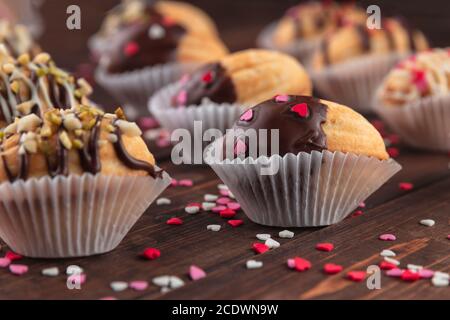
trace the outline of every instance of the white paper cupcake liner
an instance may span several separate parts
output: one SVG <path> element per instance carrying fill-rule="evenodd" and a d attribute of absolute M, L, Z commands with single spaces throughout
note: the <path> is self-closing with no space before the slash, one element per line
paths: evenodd
<path fill-rule="evenodd" d="M 5 182 L 0 185 L 0 236 L 13 251 L 29 257 L 44 258 L 62 258 L 86 256 L 104 253 L 113 250 L 121 241 L 146 209 L 163 190 L 170 184 L 170 176 L 165 172 L 162 179 L 154 179 L 150 177 L 128 177 L 85 174 L 81 176 L 72 175 L 67 177 L 61 176 L 54 178 L 46 177 L 11 183 Z"/>
<path fill-rule="evenodd" d="M 401 136 L 404 141 L 411 146 L 423 149 L 435 151 L 442 151 L 446 152 L 450 151 L 450 94 L 441 96 L 433 96 L 424 98 L 408 105 L 399 107 L 385 106 L 380 98 L 380 91 L 377 92 L 374 103 L 374 109 L 388 124 L 393 131 Z"/>
<path fill-rule="evenodd" d="M 309 40 L 299 40 L 295 41 L 288 45 L 284 46 L 279 46 L 274 43 L 273 38 L 274 31 L 277 25 L 277 22 L 273 22 L 264 28 L 259 35 L 257 39 L 257 46 L 261 48 L 280 51 L 288 54 L 298 59 L 304 64 L 308 64 L 315 50 L 320 46 L 322 39 L 323 38 L 319 37 Z"/>
<path fill-rule="evenodd" d="M 108 91 L 119 103 L 123 104 L 126 113 L 129 118 L 134 119 L 139 115 L 148 115 L 147 103 L 149 98 L 159 89 L 179 79 L 183 74 L 191 72 L 200 65 L 197 64 L 169 63 L 145 68 L 144 69 L 116 74 L 111 74 L 102 68 L 98 68 L 95 75 L 96 81 Z"/>
<path fill-rule="evenodd" d="M 321 152 L 314 151 L 310 154 L 302 152 L 297 155 L 288 154 L 283 157 L 275 154 L 269 158 L 265 157 L 229 160 L 219 161 L 211 154 L 216 142 L 208 147 L 205 160 L 229 188 L 241 205 L 245 213 L 252 221 L 262 225 L 282 227 L 309 227 L 322 226 L 334 224 L 342 220 L 354 210 L 363 201 L 401 169 L 400 165 L 392 159 L 383 161 L 370 157 L 346 153 L 325 151 Z M 278 171 L 272 175 L 262 175 L 260 171 L 269 166 L 273 168 L 278 166 Z"/>
<path fill-rule="evenodd" d="M 226 129 L 231 128 L 235 122 L 246 109 L 246 107 L 239 104 L 231 104 L 227 103 L 219 104 L 213 102 L 206 99 L 200 106 L 194 105 L 175 108 L 171 106 L 173 96 L 179 91 L 180 83 L 173 83 L 159 90 L 149 101 L 148 108 L 162 126 L 170 131 L 181 128 L 194 132 L 194 121 L 201 121 L 203 131 L 210 129 L 217 129 L 224 133 Z"/>
<path fill-rule="evenodd" d="M 405 55 L 393 54 L 386 55 L 373 55 L 356 58 L 350 61 L 330 66 L 320 71 L 310 71 L 314 86 L 325 99 L 331 100 L 348 106 L 361 113 L 368 113 L 372 111 L 372 104 L 375 93 L 379 85 L 392 67 L 402 59 Z"/>

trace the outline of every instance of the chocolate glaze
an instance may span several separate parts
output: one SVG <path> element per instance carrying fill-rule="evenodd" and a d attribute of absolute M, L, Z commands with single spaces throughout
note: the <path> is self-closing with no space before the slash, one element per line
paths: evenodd
<path fill-rule="evenodd" d="M 277 102 L 275 98 L 261 103 L 251 109 L 253 113 L 251 120 L 242 116 L 234 125 L 233 129 L 241 129 L 245 131 L 249 129 L 267 129 L 268 155 L 273 154 L 270 147 L 271 135 L 271 130 L 275 129 L 279 129 L 279 149 L 278 154 L 282 156 L 288 153 L 298 154 L 300 152 L 321 151 L 327 149 L 326 136 L 322 128 L 322 124 L 326 121 L 327 111 L 327 106 L 319 101 L 319 99 L 308 96 L 289 96 L 288 102 Z M 298 104 L 306 104 L 308 108 L 308 114 L 305 118 L 290 109 Z M 252 147 L 248 145 L 248 139 L 244 138 L 247 150 L 246 155 L 247 157 Z M 258 155 L 261 155 L 262 147 L 258 144 Z"/>
<path fill-rule="evenodd" d="M 177 107 L 182 105 L 177 101 L 177 97 L 181 91 L 185 91 L 187 96 L 186 102 L 184 105 L 200 105 L 203 99 L 207 98 L 216 103 L 233 103 L 237 101 L 237 94 L 232 80 L 224 68 L 220 63 L 212 63 L 204 66 L 192 74 L 187 81 L 182 87 L 177 95 L 173 99 L 173 106 Z M 209 73 L 212 79 L 208 82 L 203 81 L 204 76 Z"/>
<path fill-rule="evenodd" d="M 152 6 L 147 6 L 142 21 L 136 21 L 132 23 L 124 24 L 119 28 L 109 40 L 111 46 L 106 55 L 106 67 L 109 73 L 118 73 L 140 69 L 146 67 L 169 62 L 176 61 L 177 48 L 186 31 L 182 26 L 172 23 L 167 23 L 163 16 L 156 11 Z M 164 29 L 161 38 L 152 38 L 149 34 L 149 29 L 154 26 Z M 136 52 L 132 54 L 126 52 L 126 48 L 130 44 L 137 44 Z"/>

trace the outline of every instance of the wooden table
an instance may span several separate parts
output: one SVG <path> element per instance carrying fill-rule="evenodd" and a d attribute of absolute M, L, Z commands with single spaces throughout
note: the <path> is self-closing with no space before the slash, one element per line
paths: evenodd
<path fill-rule="evenodd" d="M 450 175 L 448 155 L 411 150 L 403 147 L 397 160 L 404 169 L 366 201 L 362 216 L 348 218 L 339 224 L 322 228 L 290 229 L 296 233 L 294 239 L 279 239 L 276 234 L 283 229 L 264 227 L 250 222 L 241 211 L 237 218 L 245 220 L 243 225 L 234 229 L 216 214 L 203 212 L 195 215 L 184 213 L 185 204 L 192 202 L 201 202 L 205 193 L 217 194 L 220 181 L 210 168 L 203 166 L 173 166 L 168 157 L 168 150 L 159 150 L 152 146 L 161 166 L 177 179 L 193 179 L 194 187 L 170 187 L 162 195 L 171 199 L 173 204 L 166 206 L 151 205 L 117 249 L 110 253 L 98 256 L 65 260 L 24 259 L 20 262 L 30 266 L 30 272 L 20 277 L 13 276 L 6 270 L 0 270 L 0 299 L 97 299 L 108 295 L 123 299 L 416 299 L 450 299 L 450 288 L 435 288 L 426 280 L 409 283 L 382 274 L 380 290 L 369 290 L 364 282 L 356 283 L 345 279 L 346 271 L 365 270 L 367 266 L 379 263 L 383 259 L 378 255 L 382 249 L 393 249 L 404 266 L 411 263 L 446 272 L 450 271 L 450 240 L 446 238 L 450 231 Z M 65 52 L 55 42 L 55 36 L 68 31 L 52 30 L 58 18 L 50 19 L 59 10 L 63 10 L 69 1 L 49 1 L 53 4 L 44 6 L 44 14 L 51 28 L 42 41 L 47 48 L 70 67 L 75 66 L 68 57 L 70 51 L 81 51 L 75 58 L 81 61 L 87 57 L 86 49 L 77 47 L 87 36 L 80 33 L 72 37 L 78 41 L 71 47 L 64 41 Z M 163 295 L 154 284 L 144 291 L 129 290 L 114 294 L 109 286 L 111 281 L 151 280 L 159 275 L 176 275 L 185 280 L 186 286 Z M 52 278 L 40 275 L 42 268 L 57 266 L 63 272 L 70 263 L 83 267 L 88 278 L 80 290 L 67 290 L 65 275 Z M 282 246 L 258 256 L 250 249 L 257 233 L 270 233 Z M 302 273 L 287 269 L 286 260 L 297 255 L 312 261 L 312 269 Z M 193 263 L 207 271 L 207 277 L 199 281 L 190 281 L 186 273 Z M 161 249 L 161 257 L 153 261 L 142 260 L 139 255 L 147 246 Z M 323 274 L 322 266 L 330 261 L 344 266 L 344 272 L 332 276 Z M 255 28 L 247 32 L 242 27 L 242 35 L 236 35 L 236 41 L 226 32 L 228 41 L 238 47 L 253 35 Z M 315 250 L 315 245 L 320 242 L 332 242 L 336 249 L 328 253 Z M 247 270 L 245 264 L 248 259 L 256 259 L 265 263 L 262 269 Z M 166 225 L 166 219 L 177 216 L 183 219 L 185 224 L 179 226 Z M 392 242 L 379 241 L 378 235 L 392 232 L 398 239 Z M 398 186 L 399 182 L 410 182 L 414 184 L 414 190 L 402 191 Z M 422 219 L 433 219 L 437 223 L 432 227 L 426 227 L 418 223 Z M 206 229 L 209 224 L 222 224 L 222 231 L 213 232 Z M 100 92 L 96 95 L 99 102 L 112 101 Z M 103 7 L 111 6 L 113 1 L 101 1 Z M 89 30 L 95 30 L 96 23 L 87 25 Z M 276 15 L 284 9 L 279 7 L 278 12 L 263 15 Z M 88 7 L 90 2 L 77 1 Z M 90 19 L 95 14 L 89 10 Z"/>

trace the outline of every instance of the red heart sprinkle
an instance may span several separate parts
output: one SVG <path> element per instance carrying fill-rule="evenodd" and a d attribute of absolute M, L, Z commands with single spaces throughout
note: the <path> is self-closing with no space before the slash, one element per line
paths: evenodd
<path fill-rule="evenodd" d="M 252 120 L 253 116 L 253 110 L 250 109 L 246 111 L 241 115 L 240 120 L 240 121 L 244 121 L 248 122 Z"/>
<path fill-rule="evenodd" d="M 124 54 L 129 57 L 136 55 L 139 52 L 140 48 L 138 43 L 134 42 L 128 42 L 124 48 Z"/>
<path fill-rule="evenodd" d="M 398 267 L 394 264 L 386 261 L 382 261 L 379 265 L 380 269 L 383 270 L 391 270 L 395 268 L 396 268 Z"/>
<path fill-rule="evenodd" d="M 330 252 L 331 251 L 334 249 L 334 245 L 330 243 L 319 243 L 316 245 L 316 249 L 320 251 Z"/>
<path fill-rule="evenodd" d="M 141 255 L 144 258 L 148 260 L 154 260 L 160 257 L 161 254 L 159 249 L 153 248 L 146 248 Z"/>
<path fill-rule="evenodd" d="M 399 182 L 399 187 L 401 190 L 408 191 L 412 190 L 414 187 L 415 186 L 411 183 L 407 182 L 401 182 L 400 184 Z"/>
<path fill-rule="evenodd" d="M 420 279 L 420 274 L 416 272 L 413 272 L 409 270 L 406 270 L 402 273 L 401 278 L 401 279 L 405 281 L 409 281 L 412 282 Z"/>
<path fill-rule="evenodd" d="M 261 254 L 267 252 L 269 249 L 270 248 L 266 245 L 262 243 L 253 243 L 252 248 L 257 254 Z"/>
<path fill-rule="evenodd" d="M 166 221 L 166 224 L 171 225 L 181 225 L 183 224 L 183 220 L 179 218 L 173 217 L 175 218 L 171 218 Z"/>
<path fill-rule="evenodd" d="M 344 268 L 340 265 L 335 264 L 331 263 L 328 263 L 324 265 L 323 269 L 326 274 L 336 274 L 342 271 L 343 269 Z"/>
<path fill-rule="evenodd" d="M 5 255 L 5 258 L 9 259 L 11 261 L 15 261 L 19 260 L 23 258 L 23 256 L 12 251 L 7 251 Z"/>
<path fill-rule="evenodd" d="M 362 271 L 351 271 L 347 273 L 347 277 L 348 279 L 356 282 L 360 282 L 364 280 L 366 276 L 366 272 Z"/>
<path fill-rule="evenodd" d="M 395 158 L 399 156 L 400 154 L 399 149 L 394 147 L 391 147 L 387 148 L 387 153 L 388 153 L 390 157 Z"/>
<path fill-rule="evenodd" d="M 236 211 L 233 210 L 229 208 L 225 208 L 227 209 L 222 210 L 219 212 L 220 216 L 220 217 L 225 218 L 227 219 L 232 218 L 236 215 Z"/>
<path fill-rule="evenodd" d="M 300 117 L 305 118 L 309 115 L 309 111 L 308 106 L 306 103 L 299 103 L 301 104 L 297 104 L 292 107 L 291 110 L 292 111 L 298 114 Z"/>
<path fill-rule="evenodd" d="M 229 224 L 233 227 L 237 227 L 243 224 L 243 220 L 229 220 L 228 223 Z"/>
<path fill-rule="evenodd" d="M 213 79 L 213 76 L 211 71 L 208 71 L 202 75 L 202 82 L 206 83 L 207 84 L 211 83 Z"/>
<path fill-rule="evenodd" d="M 295 269 L 300 272 L 308 270 L 311 268 L 311 264 L 310 261 L 307 260 L 299 257 L 295 257 L 294 260 L 295 265 Z"/>
<path fill-rule="evenodd" d="M 355 217 L 359 216 L 363 214 L 363 211 L 361 210 L 357 210 L 351 215 L 354 217 Z"/>

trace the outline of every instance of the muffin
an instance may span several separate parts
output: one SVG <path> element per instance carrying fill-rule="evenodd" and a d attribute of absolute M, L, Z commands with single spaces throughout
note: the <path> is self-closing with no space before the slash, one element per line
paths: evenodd
<path fill-rule="evenodd" d="M 376 129 L 362 116 L 348 107 L 309 96 L 278 95 L 272 99 L 263 102 L 244 112 L 224 138 L 216 141 L 208 147 L 206 160 L 235 196 L 251 220 L 264 225 L 287 227 L 305 227 L 327 225 L 339 222 L 400 169 L 400 165 L 389 158 L 382 138 Z"/>
<path fill-rule="evenodd" d="M 0 89 L 2 93 L 0 100 L 0 129 L 13 122 L 16 117 L 22 117 L 31 114 L 35 114 L 40 118 L 45 111 L 54 108 L 72 108 L 88 102 L 88 97 L 92 91 L 91 86 L 82 78 L 77 79 L 67 72 L 57 67 L 49 54 L 43 52 L 32 57 L 27 53 L 22 54 L 16 58 L 10 55 L 8 50 L 5 45 L 0 44 L 0 75 L 3 80 L 0 84 Z"/>
<path fill-rule="evenodd" d="M 437 48 L 420 53 L 402 61 L 393 68 L 383 81 L 377 92 L 374 103 L 375 109 L 391 127 L 395 131 L 402 136 L 403 140 L 409 144 L 416 147 L 440 151 L 450 151 L 450 138 L 449 134 L 450 122 L 450 59 L 449 50 Z"/>
<path fill-rule="evenodd" d="M 123 9 L 113 15 L 115 23 L 104 32 L 104 41 L 108 43 L 100 52 L 97 80 L 120 101 L 125 104 L 126 110 L 132 117 L 136 114 L 145 114 L 145 107 L 148 99 L 155 90 L 179 77 L 180 73 L 192 70 L 195 66 L 222 58 L 228 51 L 213 29 L 210 33 L 205 31 L 207 25 L 211 24 L 210 20 L 205 18 L 187 5 L 169 2 L 159 5 L 156 1 L 145 2 L 134 0 L 123 5 Z M 199 24 L 202 31 L 197 31 L 196 24 Z"/>
<path fill-rule="evenodd" d="M 32 36 L 29 31 L 24 25 L 18 24 L 14 24 L 6 20 L 0 20 L 0 43 L 4 45 L 10 55 L 17 57 L 18 56 L 27 53 L 31 55 L 34 55 L 40 52 L 40 48 L 35 42 Z"/>
<path fill-rule="evenodd" d="M 314 54 L 311 64 L 313 82 L 321 94 L 329 98 L 354 107 L 361 112 L 370 112 L 374 92 L 381 81 L 389 71 L 399 60 L 415 51 L 422 51 L 428 48 L 427 41 L 422 33 L 409 27 L 405 21 L 401 19 L 388 18 L 383 20 L 381 29 L 368 29 L 366 25 L 349 25 L 327 36 Z"/>
<path fill-rule="evenodd" d="M 365 24 L 367 17 L 365 10 L 353 3 L 343 3 L 310 1 L 291 7 L 281 19 L 267 27 L 260 36 L 259 42 L 262 47 L 281 50 L 294 55 L 302 61 L 306 63 L 314 50 L 318 45 L 325 35 L 346 25 L 353 24 Z"/>
<path fill-rule="evenodd" d="M 294 58 L 282 53 L 259 49 L 250 49 L 229 55 L 217 61 L 206 65 L 194 72 L 183 76 L 179 82 L 168 86 L 160 90 L 150 101 L 150 109 L 160 123 L 169 130 L 173 130 L 177 128 L 192 128 L 193 121 L 202 121 L 203 129 L 216 128 L 222 131 L 230 127 L 240 114 L 244 110 L 252 104 L 268 99 L 281 92 L 287 92 L 293 94 L 311 94 L 312 89 L 311 82 L 305 70 Z"/>
<path fill-rule="evenodd" d="M 141 132 L 135 123 L 126 121 L 120 109 L 114 114 L 106 114 L 95 108 L 84 105 L 65 110 L 59 109 L 47 110 L 41 119 L 33 113 L 16 120 L 6 128 L 0 142 L 0 203 L 0 237 L 16 252 L 33 257 L 69 257 L 90 255 L 110 251 L 116 247 L 147 207 L 170 183 L 169 176 L 156 166 L 154 158 L 141 137 Z"/>

